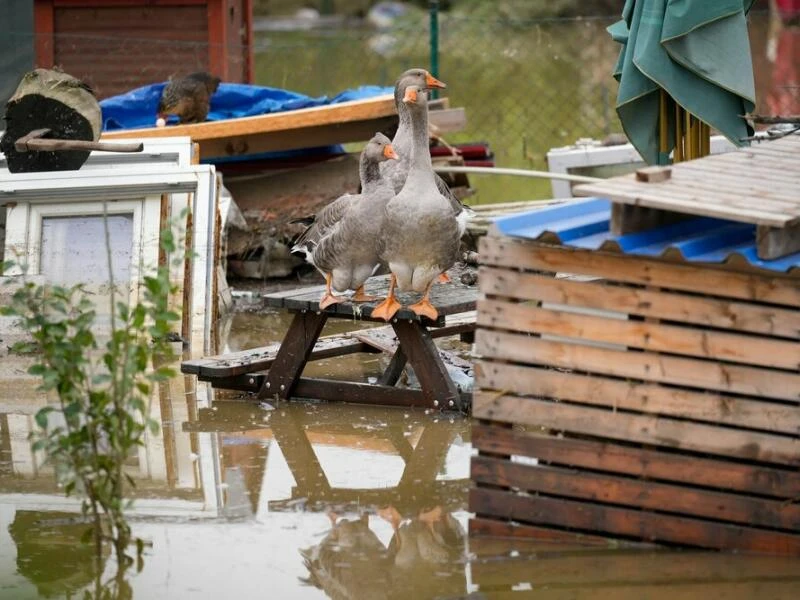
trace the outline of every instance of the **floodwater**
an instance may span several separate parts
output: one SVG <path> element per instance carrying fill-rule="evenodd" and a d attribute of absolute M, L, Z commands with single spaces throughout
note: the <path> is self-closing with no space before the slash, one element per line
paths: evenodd
<path fill-rule="evenodd" d="M 467 539 L 470 446 L 470 419 L 457 415 L 411 410 L 313 403 L 264 404 L 232 394 L 225 396 L 181 375 L 162 388 L 151 409 L 163 426 L 128 463 L 128 473 L 137 481 L 136 502 L 129 514 L 135 534 L 147 541 L 142 570 L 130 569 L 127 579 L 133 598 L 425 599 L 432 598 L 637 598 L 797 598 L 800 591 L 800 561 L 786 559 L 594 546 L 581 548 L 506 540 Z M 55 485 L 51 469 L 31 449 L 27 437 L 41 399 L 33 401 L 32 382 L 17 378 L 0 387 L 0 598 L 18 599 L 83 597 L 84 591 L 114 577 L 115 563 L 110 553 L 104 558 L 104 574 L 94 573 L 90 550 L 78 542 L 84 527 L 75 523 L 78 504 L 64 498 Z M 236 313 L 223 326 L 226 350 L 234 351 L 279 339 L 289 322 L 277 313 Z M 385 367 L 386 358 L 370 356 L 315 363 L 314 374 L 365 380 Z"/>
<path fill-rule="evenodd" d="M 127 470 L 137 483 L 136 502 L 129 514 L 135 534 L 147 542 L 142 569 L 127 573 L 133 598 L 332 599 L 524 598 L 595 600 L 687 599 L 763 600 L 800 598 L 800 560 L 601 546 L 579 548 L 517 540 L 488 541 L 467 538 L 470 423 L 466 417 L 413 410 L 318 404 L 261 404 L 240 394 L 222 394 L 181 375 L 159 389 L 151 410 L 163 426 L 129 462 Z M 545 149 L 615 130 L 609 72 L 617 53 L 600 20 L 537 26 L 535 32 L 479 27 L 469 36 L 443 29 L 442 75 L 451 85 L 453 106 L 466 106 L 470 122 L 452 141 L 489 140 L 499 165 L 543 168 Z M 83 525 L 73 523 L 80 507 L 56 488 L 51 468 L 32 450 L 27 437 L 35 425 L 33 415 L 45 403 L 19 363 L 3 354 L 7 340 L 0 340 L 0 599 L 79 598 L 116 572 L 112 555 L 105 556 L 104 573 L 94 573 L 90 550 L 79 543 Z M 256 58 L 259 83 L 284 86 L 311 94 L 332 93 L 368 80 L 387 84 L 408 65 L 428 62 L 425 30 L 407 48 L 380 55 L 370 54 L 368 38 L 356 43 L 343 31 L 340 39 L 329 32 L 270 38 Z M 221 351 L 236 351 L 279 341 L 289 324 L 286 314 L 241 311 L 221 322 Z M 349 356 L 312 363 L 306 374 L 363 381 L 379 376 L 388 359 L 381 355 Z M 497 183 L 481 180 L 478 201 L 498 201 L 547 196 L 550 185 L 507 180 Z M 771 82 L 765 19 L 752 33 L 759 96 L 767 97 Z M 358 328 L 362 323 L 331 322 L 325 334 Z M 588 76 L 564 76 L 565 64 Z M 784 44 L 773 44 L 778 65 Z M 478 81 L 480 90 L 465 86 L 464 81 Z"/>

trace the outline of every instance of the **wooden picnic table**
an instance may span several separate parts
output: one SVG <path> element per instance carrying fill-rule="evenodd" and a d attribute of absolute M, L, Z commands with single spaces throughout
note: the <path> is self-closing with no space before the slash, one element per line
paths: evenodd
<path fill-rule="evenodd" d="M 457 273 L 451 273 L 451 283 L 434 285 L 430 298 L 440 313 L 435 322 L 402 308 L 388 324 L 371 316 L 377 302 L 359 303 L 344 302 L 320 311 L 319 304 L 325 286 L 317 286 L 264 295 L 265 305 L 292 313 L 294 317 L 281 343 L 235 354 L 185 361 L 180 366 L 183 373 L 194 374 L 220 388 L 257 392 L 259 399 L 311 398 L 320 400 L 466 410 L 469 404 L 469 395 L 461 393 L 451 378 L 433 339 L 450 335 L 470 336 L 474 331 L 477 289 L 460 283 Z M 351 382 L 301 376 L 309 360 L 334 357 L 356 352 L 387 352 L 393 354 L 390 363 L 377 383 Z M 343 335 L 319 338 L 327 320 L 335 318 L 380 323 L 386 326 Z M 388 291 L 388 276 L 370 278 L 365 287 L 367 293 L 383 299 Z M 400 388 L 396 385 L 407 363 L 413 368 L 422 389 Z M 399 293 L 398 298 L 404 307 L 417 300 L 419 295 Z"/>

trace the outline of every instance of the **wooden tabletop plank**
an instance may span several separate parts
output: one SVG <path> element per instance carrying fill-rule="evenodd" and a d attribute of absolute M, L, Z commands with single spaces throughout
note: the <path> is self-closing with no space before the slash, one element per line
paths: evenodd
<path fill-rule="evenodd" d="M 781 139 L 727 153 L 710 156 L 672 165 L 670 178 L 660 182 L 640 182 L 629 176 L 616 177 L 600 182 L 575 186 L 576 195 L 606 197 L 615 202 L 702 216 L 709 216 L 766 226 L 781 228 L 791 226 L 800 220 L 800 136 L 788 136 Z"/>
<path fill-rule="evenodd" d="M 453 269 L 450 273 L 452 282 L 445 284 L 434 284 L 430 296 L 431 301 L 440 313 L 439 327 L 445 324 L 441 317 L 475 310 L 478 291 L 476 287 L 464 285 L 460 282 L 458 269 Z M 378 301 L 359 303 L 345 302 L 330 306 L 325 310 L 329 315 L 344 318 L 371 320 L 372 309 L 388 294 L 389 275 L 370 278 L 365 287 L 366 293 L 378 297 Z M 319 301 L 324 292 L 324 286 L 314 286 L 296 290 L 267 294 L 263 297 L 267 306 L 294 311 L 319 311 Z M 399 292 L 397 296 L 404 307 L 397 313 L 396 318 L 420 321 L 420 317 L 405 307 L 419 300 L 420 294 Z"/>
<path fill-rule="evenodd" d="M 652 184 L 637 182 L 634 176 L 625 176 L 609 181 L 606 187 L 622 193 L 659 200 L 680 202 L 685 200 L 693 202 L 701 206 L 710 205 L 715 209 L 728 207 L 768 214 L 775 213 L 779 216 L 783 214 L 795 215 L 800 207 L 800 194 L 782 193 L 778 191 L 764 189 L 767 184 L 763 183 L 760 190 L 753 186 L 750 190 L 737 185 L 734 191 L 729 180 L 724 176 L 715 177 L 713 183 L 707 172 L 700 175 L 696 172 L 690 173 L 675 173 L 672 179 L 656 184 Z M 788 184 L 782 182 L 781 191 Z M 594 185 L 603 186 L 599 183 Z"/>

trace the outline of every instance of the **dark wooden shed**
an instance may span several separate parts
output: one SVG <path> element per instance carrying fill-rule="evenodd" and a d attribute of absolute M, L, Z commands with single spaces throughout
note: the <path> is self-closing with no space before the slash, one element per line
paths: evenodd
<path fill-rule="evenodd" d="M 229 82 L 251 83 L 253 79 L 252 34 L 252 0 L 35 0 L 36 66 L 41 67 L 57 66 L 92 85 L 100 98 L 112 96 L 140 86 L 164 80 L 173 75 L 181 75 L 200 70 L 207 70 Z"/>

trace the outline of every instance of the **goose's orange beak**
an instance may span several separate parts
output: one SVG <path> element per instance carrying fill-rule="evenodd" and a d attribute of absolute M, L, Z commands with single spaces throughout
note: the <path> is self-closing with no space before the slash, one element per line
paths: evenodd
<path fill-rule="evenodd" d="M 427 87 L 432 88 L 439 88 L 443 89 L 447 87 L 445 83 L 439 80 L 434 77 L 429 73 L 427 73 L 426 78 L 426 83 Z"/>
<path fill-rule="evenodd" d="M 384 153 L 383 151 L 384 156 L 388 159 L 399 159 L 398 155 L 397 154 L 393 148 L 391 144 L 387 144 L 384 148 Z"/>
<path fill-rule="evenodd" d="M 417 90 L 412 88 L 407 88 L 404 95 L 403 102 L 406 103 L 417 103 Z"/>

